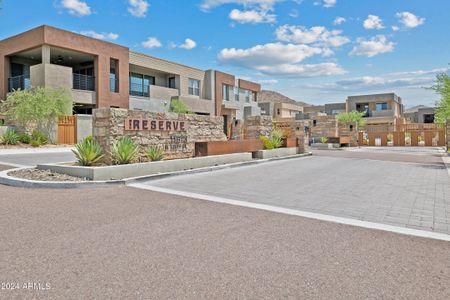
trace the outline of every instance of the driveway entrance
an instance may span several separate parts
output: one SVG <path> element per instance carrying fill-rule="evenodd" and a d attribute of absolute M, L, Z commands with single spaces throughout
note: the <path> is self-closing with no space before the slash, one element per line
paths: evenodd
<path fill-rule="evenodd" d="M 450 234 L 450 178 L 440 154 L 423 152 L 417 153 L 392 153 L 387 151 L 383 153 L 342 151 L 318 151 L 311 157 L 271 162 L 250 166 L 190 175 L 173 177 L 144 183 L 145 186 L 248 202 L 304 211 L 396 226 Z"/>

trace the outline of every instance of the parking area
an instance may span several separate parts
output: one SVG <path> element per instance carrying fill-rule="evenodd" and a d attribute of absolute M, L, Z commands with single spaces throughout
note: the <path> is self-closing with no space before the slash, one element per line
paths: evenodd
<path fill-rule="evenodd" d="M 232 168 L 211 172 L 172 177 L 145 182 L 143 186 L 167 189 L 175 193 L 178 191 L 242 201 L 359 220 L 441 233 L 450 234 L 450 178 L 440 152 L 426 150 L 406 153 L 383 151 L 317 151 L 313 157 L 277 161 L 237 168 Z"/>

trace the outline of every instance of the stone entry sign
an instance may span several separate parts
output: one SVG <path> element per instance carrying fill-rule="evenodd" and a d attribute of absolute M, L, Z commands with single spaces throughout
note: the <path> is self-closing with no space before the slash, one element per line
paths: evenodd
<path fill-rule="evenodd" d="M 222 141 L 226 140 L 226 136 L 223 132 L 223 118 L 189 114 L 163 113 L 155 113 L 123 109 L 111 108 L 102 108 L 93 110 L 93 136 L 102 146 L 106 163 L 111 163 L 110 149 L 121 137 L 128 136 L 140 146 L 140 151 L 141 161 L 146 161 L 145 150 L 152 146 L 156 146 L 161 147 L 164 151 L 164 159 L 172 159 L 193 157 L 195 149 L 195 142 Z"/>

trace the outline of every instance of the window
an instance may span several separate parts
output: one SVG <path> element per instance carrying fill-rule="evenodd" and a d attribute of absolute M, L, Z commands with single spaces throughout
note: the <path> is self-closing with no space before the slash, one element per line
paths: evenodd
<path fill-rule="evenodd" d="M 238 87 L 234 87 L 234 89 L 235 101 L 239 101 L 239 89 Z"/>
<path fill-rule="evenodd" d="M 227 85 L 225 84 L 223 84 L 222 87 L 222 96 L 223 100 L 228 101 L 230 100 L 229 93 L 229 89 Z"/>
<path fill-rule="evenodd" d="M 246 102 L 250 102 L 250 91 L 249 90 L 245 90 L 245 100 Z"/>
<path fill-rule="evenodd" d="M 277 115 L 280 115 L 281 114 L 280 109 L 277 109 Z"/>
<path fill-rule="evenodd" d="M 387 103 L 376 103 L 376 111 L 378 111 L 387 110 L 388 108 L 388 107 Z"/>
<path fill-rule="evenodd" d="M 136 73 L 130 73 L 130 95 L 144 97 L 149 97 L 150 85 L 154 85 L 155 83 L 155 77 Z"/>
<path fill-rule="evenodd" d="M 117 72 L 118 64 L 118 60 L 112 59 L 110 59 L 110 91 L 116 93 L 120 92 L 119 91 L 118 76 Z"/>
<path fill-rule="evenodd" d="M 171 77 L 170 76 L 169 81 L 168 87 L 174 89 L 176 88 L 176 84 L 175 77 Z"/>
<path fill-rule="evenodd" d="M 313 126 L 315 127 L 317 124 L 317 120 L 313 120 Z"/>
<path fill-rule="evenodd" d="M 193 79 L 189 79 L 189 95 L 193 95 L 198 96 L 200 95 L 200 81 L 198 80 Z"/>

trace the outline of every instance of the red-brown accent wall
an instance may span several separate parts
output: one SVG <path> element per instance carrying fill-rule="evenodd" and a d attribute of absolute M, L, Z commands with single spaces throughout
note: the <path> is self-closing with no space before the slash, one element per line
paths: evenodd
<path fill-rule="evenodd" d="M 254 92 L 259 93 L 261 90 L 261 85 L 256 83 L 241 79 L 239 79 L 239 87 L 245 89 L 250 90 Z"/>
<path fill-rule="evenodd" d="M 129 48 L 102 41 L 67 31 L 44 25 L 23 33 L 4 40 L 0 42 L 0 99 L 5 98 L 7 90 L 7 80 L 9 73 L 9 63 L 8 56 L 27 50 L 46 45 L 67 49 L 92 55 L 95 57 L 94 64 L 96 81 L 97 107 L 112 107 L 129 108 Z M 118 73 L 119 77 L 119 93 L 110 92 L 109 85 L 110 59 L 112 58 L 119 61 Z"/>
<path fill-rule="evenodd" d="M 216 116 L 221 116 L 222 114 L 222 104 L 223 100 L 222 93 L 222 85 L 225 84 L 233 86 L 235 85 L 235 76 L 218 71 L 215 71 L 215 110 Z"/>

